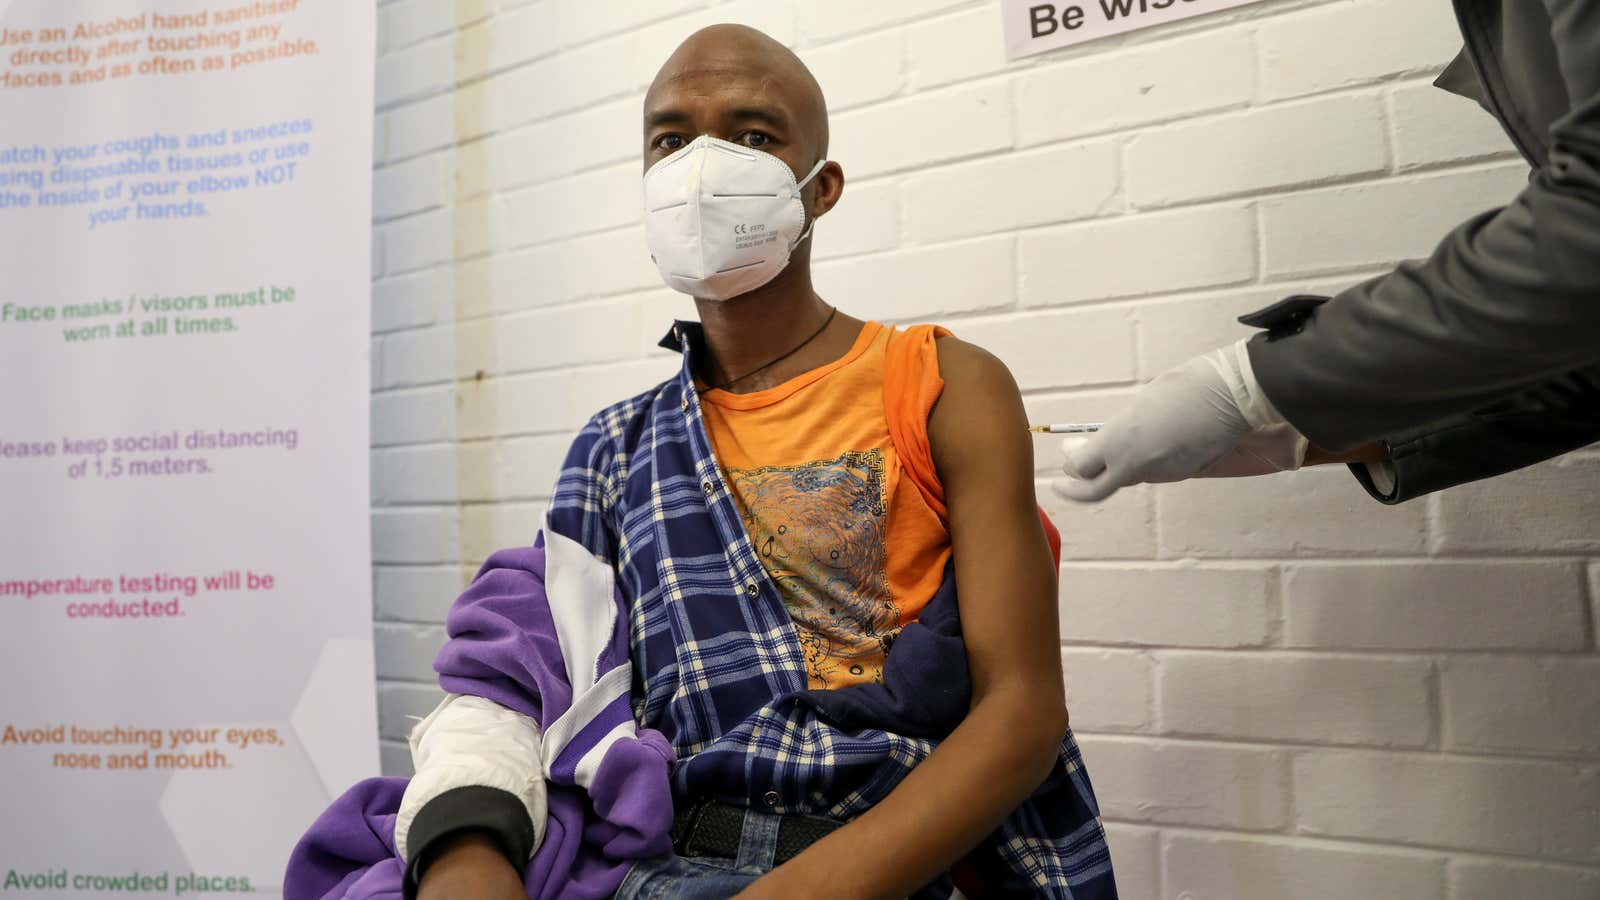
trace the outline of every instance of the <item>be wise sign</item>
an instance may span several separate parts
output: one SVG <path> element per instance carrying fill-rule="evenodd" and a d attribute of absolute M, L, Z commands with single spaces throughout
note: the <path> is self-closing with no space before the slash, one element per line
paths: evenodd
<path fill-rule="evenodd" d="M 1001 0 L 1008 59 L 1015 59 L 1108 36 L 1249 4 L 1260 0 L 1086 0 L 1048 3 L 1035 0 Z"/>

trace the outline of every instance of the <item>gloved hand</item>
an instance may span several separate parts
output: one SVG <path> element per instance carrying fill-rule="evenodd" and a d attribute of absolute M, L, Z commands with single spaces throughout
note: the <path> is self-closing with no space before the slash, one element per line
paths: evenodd
<path fill-rule="evenodd" d="M 1271 407 L 1251 372 L 1244 341 L 1194 359 L 1158 377 L 1138 393 L 1131 408 L 1111 419 L 1102 430 L 1088 439 L 1068 439 L 1061 448 L 1066 457 L 1064 472 L 1073 479 L 1054 488 L 1064 497 L 1081 502 L 1101 501 L 1127 485 L 1176 481 L 1189 478 L 1251 475 L 1298 469 L 1303 462 L 1308 442 Z"/>

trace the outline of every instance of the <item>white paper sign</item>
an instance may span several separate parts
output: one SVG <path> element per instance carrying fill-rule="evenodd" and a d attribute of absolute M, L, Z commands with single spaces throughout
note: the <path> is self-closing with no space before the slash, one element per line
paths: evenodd
<path fill-rule="evenodd" d="M 0 674 L 0 898 L 13 899 L 277 897 L 290 848 L 332 798 L 378 768 L 371 618 L 368 490 L 370 233 L 374 3 L 321 0 L 15 0 L 0 8 Z"/>
<path fill-rule="evenodd" d="M 1260 0 L 1080 0 L 1064 2 L 1040 2 L 1036 0 L 1001 0 L 1007 55 L 1012 60 L 1096 39 L 1254 3 Z"/>

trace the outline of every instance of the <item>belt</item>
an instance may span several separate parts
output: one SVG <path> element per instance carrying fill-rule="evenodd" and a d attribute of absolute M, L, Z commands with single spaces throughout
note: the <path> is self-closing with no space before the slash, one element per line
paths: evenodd
<path fill-rule="evenodd" d="M 675 816 L 671 834 L 674 850 L 680 856 L 738 859 L 746 809 L 708 799 L 692 804 Z M 780 815 L 773 866 L 780 865 L 797 856 L 813 843 L 840 827 L 841 823 L 831 819 L 800 815 Z"/>

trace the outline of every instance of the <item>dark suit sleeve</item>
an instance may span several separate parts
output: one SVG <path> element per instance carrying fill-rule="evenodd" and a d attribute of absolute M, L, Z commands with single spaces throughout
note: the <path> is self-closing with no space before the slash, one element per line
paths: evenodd
<path fill-rule="evenodd" d="M 1331 450 L 1343 450 L 1427 423 L 1464 415 L 1600 362 L 1600 64 L 1600 0 L 1544 0 L 1557 59 L 1571 111 L 1551 125 L 1548 159 L 1509 206 L 1473 218 L 1448 234 L 1429 258 L 1349 289 L 1305 319 L 1296 333 L 1249 344 L 1254 374 L 1275 407 L 1312 442 Z M 1512 434 L 1533 434 L 1534 426 L 1517 418 Z M 1531 437 L 1508 442 L 1508 448 L 1538 441 Z M 1441 447 L 1427 451 L 1444 462 Z"/>
<path fill-rule="evenodd" d="M 1600 366 L 1548 381 L 1493 406 L 1388 437 L 1394 483 L 1388 491 L 1376 483 L 1365 465 L 1351 465 L 1352 472 L 1373 497 L 1385 503 L 1398 504 L 1432 492 L 1522 468 L 1600 440 Z"/>

